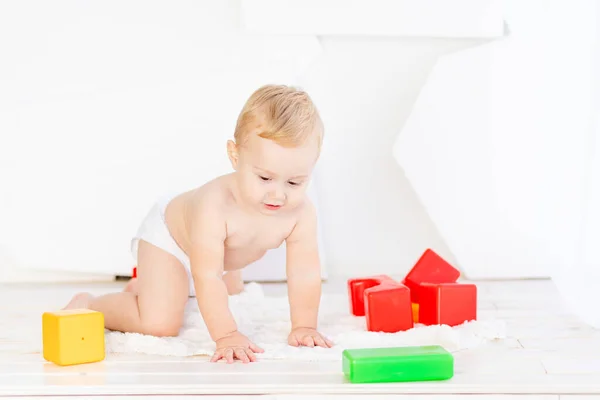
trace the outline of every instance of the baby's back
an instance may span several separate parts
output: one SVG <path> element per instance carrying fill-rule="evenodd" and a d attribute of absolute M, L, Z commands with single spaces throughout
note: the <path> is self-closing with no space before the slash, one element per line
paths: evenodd
<path fill-rule="evenodd" d="M 181 249 L 189 255 L 192 246 L 190 236 L 192 225 L 200 213 L 210 210 L 212 221 L 216 215 L 218 221 L 226 226 L 226 237 L 224 243 L 224 270 L 228 271 L 242 268 L 259 259 L 270 249 L 278 248 L 292 231 L 296 221 L 296 213 L 276 215 L 263 215 L 249 212 L 238 205 L 231 190 L 232 184 L 232 175 L 225 175 L 211 181 L 200 187 L 176 196 L 168 205 L 165 214 L 166 223 L 172 236 Z"/>

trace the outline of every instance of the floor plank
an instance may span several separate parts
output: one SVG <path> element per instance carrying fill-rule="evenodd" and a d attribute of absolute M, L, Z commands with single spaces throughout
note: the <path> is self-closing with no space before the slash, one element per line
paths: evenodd
<path fill-rule="evenodd" d="M 346 394 L 308 395 L 280 394 L 278 395 L 244 395 L 245 398 L 264 400 L 360 400 L 368 399 L 373 400 L 396 400 L 399 396 L 396 394 L 392 395 L 378 394 L 364 394 L 360 395 L 356 394 Z M 557 400 L 562 399 L 562 396 L 556 395 L 469 395 L 469 400 Z M 464 398 L 464 395 L 430 395 L 408 394 L 402 398 L 407 398 L 419 400 L 458 400 Z M 156 395 L 151 397 L 152 400 L 190 400 L 190 395 Z M 241 396 L 233 395 L 203 395 L 202 400 L 237 400 Z M 130 396 L 95 396 L 93 400 L 131 400 Z M 89 397 L 83 396 L 52 396 L 51 400 L 78 400 L 89 399 Z M 569 396 L 567 400 L 588 400 L 597 399 L 596 397 L 576 396 Z M 41 400 L 49 399 L 43 396 L 33 396 L 26 399 Z M 23 397 L 11 397 L 6 398 L 19 399 Z"/>
<path fill-rule="evenodd" d="M 235 376 L 215 373 L 203 375 L 183 374 L 128 374 L 120 375 L 106 374 L 58 375 L 23 375 L 3 376 L 0 380 L 3 395 L 121 395 L 131 394 L 142 395 L 158 394 L 162 395 L 189 394 L 273 394 L 281 393 L 344 394 L 514 394 L 579 394 L 600 393 L 600 385 L 585 375 L 572 375 L 567 378 L 556 375 L 516 375 L 500 377 L 494 374 L 478 375 L 456 375 L 451 381 L 439 382 L 419 382 L 376 384 L 349 384 L 341 374 L 282 374 L 275 376 L 267 374 L 240 374 Z"/>

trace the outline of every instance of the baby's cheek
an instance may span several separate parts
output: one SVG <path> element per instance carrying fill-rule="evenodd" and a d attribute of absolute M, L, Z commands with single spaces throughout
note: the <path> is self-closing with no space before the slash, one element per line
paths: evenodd
<path fill-rule="evenodd" d="M 301 203 L 304 198 L 304 193 L 301 191 L 294 191 L 294 192 L 288 195 L 288 205 L 293 206 L 291 207 L 297 206 Z"/>
<path fill-rule="evenodd" d="M 250 188 L 251 198 L 255 201 L 263 201 L 265 197 L 265 191 L 263 186 L 254 184 Z"/>
<path fill-rule="evenodd" d="M 262 199 L 263 193 L 261 189 L 260 185 L 258 185 L 250 179 L 246 179 L 244 182 L 244 191 L 247 199 L 250 200 L 254 201 Z"/>

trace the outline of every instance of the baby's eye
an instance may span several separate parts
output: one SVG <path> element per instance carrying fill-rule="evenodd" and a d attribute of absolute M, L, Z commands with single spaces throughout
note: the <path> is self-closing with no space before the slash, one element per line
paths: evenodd
<path fill-rule="evenodd" d="M 301 182 L 299 182 L 289 181 L 288 183 L 293 186 L 296 186 L 301 185 Z"/>
<path fill-rule="evenodd" d="M 270 178 L 262 176 L 259 176 L 261 180 L 265 181 L 269 181 L 270 179 Z"/>

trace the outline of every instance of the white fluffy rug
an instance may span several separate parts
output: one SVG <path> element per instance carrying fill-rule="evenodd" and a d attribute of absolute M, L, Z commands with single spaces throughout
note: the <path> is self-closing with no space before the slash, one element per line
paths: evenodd
<path fill-rule="evenodd" d="M 411 330 L 392 334 L 367 331 L 364 317 L 356 317 L 349 314 L 348 297 L 343 295 L 323 295 L 319 315 L 319 331 L 335 342 L 335 346 L 329 349 L 319 348 L 298 348 L 287 345 L 287 336 L 290 329 L 288 300 L 286 296 L 276 297 L 266 296 L 258 283 L 246 284 L 246 289 L 242 294 L 230 297 L 229 304 L 240 331 L 266 351 L 256 356 L 260 359 L 333 360 L 339 360 L 343 350 L 348 348 L 385 347 L 438 344 L 453 352 L 463 349 L 475 347 L 488 340 L 505 338 L 505 326 L 502 321 L 494 320 L 469 322 L 457 327 L 441 326 L 425 326 L 418 324 Z M 195 298 L 191 298 L 188 302 L 185 313 L 185 321 L 178 337 L 162 338 L 137 334 L 106 331 L 106 351 L 118 353 L 141 353 L 177 356 L 212 355 L 215 348 L 199 312 Z"/>

